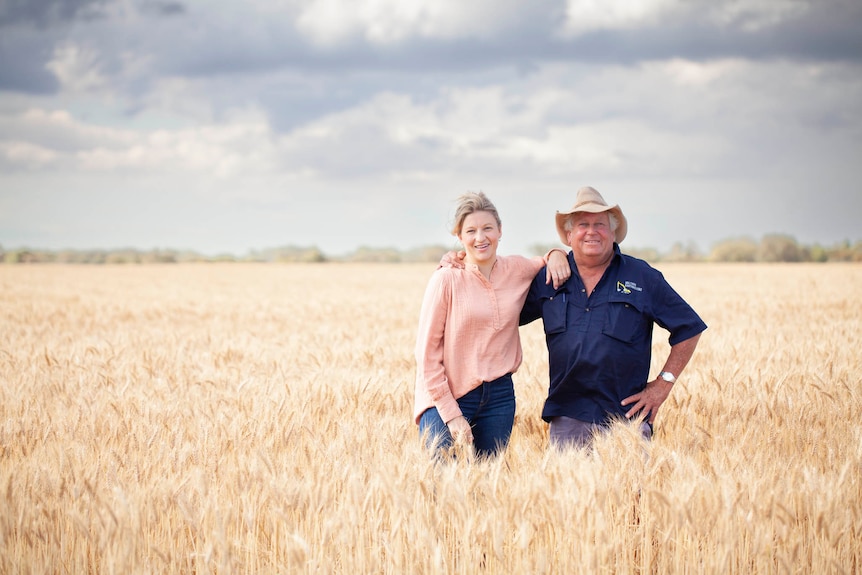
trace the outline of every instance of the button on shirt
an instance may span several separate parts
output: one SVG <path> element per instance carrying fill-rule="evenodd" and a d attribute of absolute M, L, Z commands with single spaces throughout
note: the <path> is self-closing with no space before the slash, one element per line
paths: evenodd
<path fill-rule="evenodd" d="M 423 412 L 435 405 L 443 421 L 447 422 L 462 414 L 456 400 L 480 385 L 516 371 L 523 359 L 518 327 L 519 315 L 532 280 L 544 265 L 544 260 L 539 257 L 530 259 L 519 256 L 498 256 L 489 282 L 475 265 L 468 264 L 465 269 L 439 268 L 433 274 L 426 289 L 421 311 L 415 353 L 417 368 L 415 387 L 414 417 L 417 422 Z"/>
<path fill-rule="evenodd" d="M 622 254 L 615 243 L 613 259 L 592 294 L 587 294 L 571 253 L 567 255 L 574 274 L 558 291 L 544 283 L 544 271 L 539 272 L 530 287 L 520 319 L 522 325 L 542 317 L 549 356 L 549 393 L 541 416 L 547 421 L 557 415 L 601 424 L 616 416 L 624 417 L 628 408 L 620 405 L 622 400 L 643 390 L 646 384 L 650 368 L 653 325 L 657 324 L 670 332 L 669 343 L 673 345 L 701 333 L 708 326 L 668 283 L 660 272 L 641 260 Z"/>

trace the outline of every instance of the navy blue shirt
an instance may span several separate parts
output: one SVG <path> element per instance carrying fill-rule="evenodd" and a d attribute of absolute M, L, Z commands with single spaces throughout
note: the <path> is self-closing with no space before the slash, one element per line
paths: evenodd
<path fill-rule="evenodd" d="M 670 332 L 669 343 L 673 345 L 701 333 L 708 326 L 668 283 L 660 272 L 642 260 L 621 253 L 618 245 L 614 243 L 614 257 L 591 295 L 587 294 L 570 251 L 568 257 L 573 274 L 565 284 L 556 290 L 545 282 L 545 268 L 539 272 L 531 285 L 520 318 L 521 326 L 542 317 L 549 356 L 549 393 L 541 416 L 546 422 L 555 416 L 565 416 L 603 425 L 616 416 L 623 417 L 630 407 L 620 406 L 622 400 L 643 390 L 649 375 L 653 327 L 655 323 Z"/>

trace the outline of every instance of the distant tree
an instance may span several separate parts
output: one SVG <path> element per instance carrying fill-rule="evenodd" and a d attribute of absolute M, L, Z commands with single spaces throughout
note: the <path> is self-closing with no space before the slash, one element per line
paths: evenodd
<path fill-rule="evenodd" d="M 107 260 L 108 254 L 107 252 L 98 250 L 89 251 L 81 252 L 82 260 L 81 258 L 81 263 L 96 264 L 105 264 Z"/>
<path fill-rule="evenodd" d="M 66 264 L 70 264 L 79 263 L 79 255 L 77 251 L 68 249 L 57 252 L 55 260 L 58 263 Z"/>
<path fill-rule="evenodd" d="M 710 253 L 709 260 L 716 262 L 752 262 L 756 261 L 758 250 L 758 245 L 753 239 L 747 238 L 736 238 L 722 241 L 714 245 Z"/>
<path fill-rule="evenodd" d="M 323 252 L 316 247 L 312 247 L 305 250 L 300 254 L 299 262 L 306 263 L 325 263 L 327 259 Z"/>
<path fill-rule="evenodd" d="M 104 263 L 107 264 L 114 265 L 121 264 L 138 263 L 134 255 L 130 257 L 128 253 L 120 251 L 113 251 L 105 255 Z"/>
<path fill-rule="evenodd" d="M 561 243 L 536 243 L 528 246 L 527 248 L 528 254 L 524 255 L 533 256 L 543 256 L 550 250 L 554 248 L 561 249 L 568 252 L 571 248 Z"/>
<path fill-rule="evenodd" d="M 621 251 L 626 254 L 652 263 L 656 263 L 663 260 L 661 254 L 654 248 L 638 248 L 626 246 L 621 246 Z"/>
<path fill-rule="evenodd" d="M 169 250 L 154 250 L 152 251 L 141 254 L 141 261 L 145 263 L 177 263 L 176 252 Z"/>
<path fill-rule="evenodd" d="M 852 246 L 849 240 L 847 240 L 838 244 L 829 251 L 828 261 L 843 262 L 858 262 L 862 261 L 862 241 L 858 241 Z"/>
<path fill-rule="evenodd" d="M 429 263 L 434 263 L 439 262 L 443 255 L 453 248 L 440 245 L 431 245 L 412 249 L 402 254 L 401 261 L 406 262 Z"/>
<path fill-rule="evenodd" d="M 689 241 L 686 245 L 681 242 L 676 242 L 672 245 L 671 249 L 662 259 L 662 261 L 677 262 L 687 262 L 700 261 L 702 257 L 699 249 L 695 242 Z"/>
<path fill-rule="evenodd" d="M 327 259 L 321 250 L 314 246 L 294 246 L 284 246 L 251 253 L 242 259 L 242 261 L 276 262 L 283 263 L 297 263 L 301 262 L 312 263 L 325 262 Z"/>
<path fill-rule="evenodd" d="M 38 261 L 36 254 L 26 249 L 21 249 L 9 251 L 4 253 L 4 259 L 5 263 L 18 264 L 33 263 L 37 263 Z"/>
<path fill-rule="evenodd" d="M 346 257 L 346 261 L 354 262 L 377 263 L 396 263 L 401 261 L 401 255 L 399 251 L 393 248 L 373 248 L 365 246 L 361 246 L 355 251 Z"/>
<path fill-rule="evenodd" d="M 177 259 L 178 263 L 204 262 L 208 259 L 203 255 L 198 253 L 190 250 L 186 250 L 177 253 Z"/>
<path fill-rule="evenodd" d="M 757 260 L 763 262 L 797 262 L 801 261 L 801 251 L 795 239 L 789 235 L 777 234 L 771 234 L 763 237 L 759 245 L 757 255 Z"/>
<path fill-rule="evenodd" d="M 820 263 L 826 262 L 829 258 L 829 254 L 828 250 L 819 244 L 816 244 L 812 246 L 803 248 L 804 254 L 804 261 L 808 261 Z"/>
<path fill-rule="evenodd" d="M 104 264 L 127 264 L 156 263 L 158 252 L 141 253 L 137 250 L 130 248 L 114 250 L 105 254 Z"/>
<path fill-rule="evenodd" d="M 267 261 L 284 262 L 296 262 L 301 261 L 303 253 L 309 249 L 308 247 L 292 246 L 283 246 L 269 251 L 267 257 Z"/>
<path fill-rule="evenodd" d="M 53 251 L 22 248 L 11 250 L 0 247 L 0 263 L 14 264 L 21 263 L 107 264 L 127 264 L 209 262 L 302 262 L 322 263 L 330 261 L 377 262 L 420 262 L 437 263 L 446 252 L 461 249 L 455 245 L 449 246 L 439 244 L 418 247 L 405 251 L 389 248 L 360 247 L 353 253 L 331 259 L 315 246 L 286 246 L 250 252 L 240 259 L 226 252 L 212 257 L 190 251 L 179 252 L 169 249 L 156 249 L 144 252 L 131 248 L 108 250 L 69 250 Z M 652 262 L 667 261 L 691 262 L 704 260 L 721 262 L 862 262 L 862 241 L 851 243 L 848 239 L 828 248 L 818 244 L 811 246 L 800 245 L 792 236 L 771 233 L 758 242 L 746 237 L 729 239 L 719 242 L 712 247 L 708 258 L 704 258 L 694 242 L 675 243 L 666 255 L 652 248 L 638 248 L 627 245 L 622 247 L 623 253 Z M 564 245 L 554 243 L 542 244 L 529 245 L 527 255 L 543 255 L 553 248 L 570 249 Z"/>

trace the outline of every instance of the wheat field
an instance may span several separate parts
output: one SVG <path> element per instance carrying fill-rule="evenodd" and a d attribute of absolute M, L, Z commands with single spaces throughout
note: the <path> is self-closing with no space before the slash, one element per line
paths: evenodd
<path fill-rule="evenodd" d="M 497 461 L 435 464 L 421 448 L 411 416 L 414 365 L 412 353 L 420 301 L 433 264 L 187 264 L 138 266 L 0 266 L 0 573 L 513 573 L 854 573 L 862 571 L 862 306 L 862 265 L 754 265 L 669 264 L 657 266 L 709 324 L 691 363 L 660 412 L 654 440 L 646 445 L 624 424 L 598 440 L 591 451 L 554 452 L 547 448 L 547 428 L 539 417 L 547 383 L 547 361 L 540 321 L 522 329 L 525 362 L 514 377 L 519 406 L 511 446 Z M 655 374 L 666 355 L 666 332 L 656 329 L 653 363 Z"/>

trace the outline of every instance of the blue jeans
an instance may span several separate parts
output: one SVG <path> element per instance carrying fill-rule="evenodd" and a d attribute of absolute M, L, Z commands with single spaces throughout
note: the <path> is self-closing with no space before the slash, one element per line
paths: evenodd
<path fill-rule="evenodd" d="M 457 400 L 463 415 L 471 425 L 476 453 L 480 457 L 491 457 L 506 448 L 513 428 L 516 401 L 511 373 L 490 382 L 485 382 Z M 421 415 L 419 423 L 419 434 L 425 438 L 427 447 L 445 451 L 452 446 L 453 440 L 448 428 L 441 418 L 436 407 L 431 407 Z"/>

